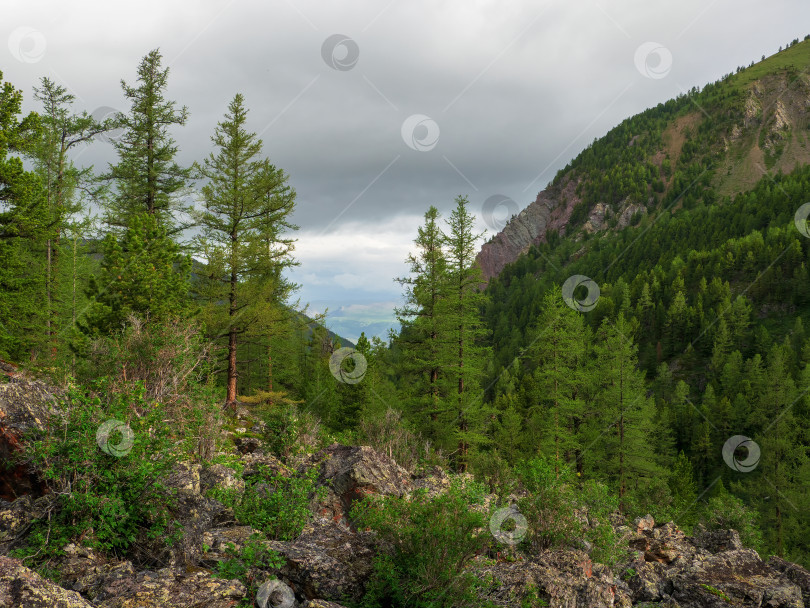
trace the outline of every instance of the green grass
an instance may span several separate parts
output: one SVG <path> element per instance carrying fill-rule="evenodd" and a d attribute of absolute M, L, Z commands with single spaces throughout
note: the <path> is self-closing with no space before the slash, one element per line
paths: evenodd
<path fill-rule="evenodd" d="M 790 68 L 802 71 L 810 69 L 810 41 L 802 41 L 797 44 L 769 57 L 733 76 L 729 81 L 732 86 L 739 89 L 744 89 L 754 81 L 760 79 L 769 74 Z"/>

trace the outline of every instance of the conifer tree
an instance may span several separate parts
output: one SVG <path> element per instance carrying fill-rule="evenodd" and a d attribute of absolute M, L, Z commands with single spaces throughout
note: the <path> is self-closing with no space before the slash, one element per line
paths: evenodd
<path fill-rule="evenodd" d="M 181 168 L 175 161 L 178 149 L 169 132 L 171 125 L 185 125 L 188 115 L 186 107 L 176 110 L 174 102 L 165 100 L 169 69 L 161 69 L 161 53 L 153 49 L 138 65 L 138 86 L 129 86 L 122 80 L 122 88 L 131 105 L 129 113 L 119 114 L 114 121 L 124 130 L 122 136 L 113 142 L 119 159 L 101 179 L 110 182 L 114 188 L 107 202 L 106 222 L 114 230 L 103 242 L 102 272 L 90 283 L 89 290 L 93 303 L 81 326 L 86 333 L 102 333 L 118 329 L 129 315 L 133 314 L 156 321 L 169 315 L 183 316 L 192 312 L 188 284 L 191 261 L 178 245 L 174 237 L 186 226 L 179 223 L 176 213 L 184 208 L 180 199 L 191 179 L 191 168 Z M 152 294 L 135 293 L 130 290 L 148 286 L 153 290 Z"/>
<path fill-rule="evenodd" d="M 195 214 L 202 229 L 199 248 L 211 262 L 206 280 L 211 291 L 209 295 L 208 327 L 215 338 L 226 338 L 226 404 L 232 407 L 237 401 L 237 344 L 239 339 L 259 324 L 263 317 L 262 311 L 278 297 L 286 297 L 285 284 L 280 270 L 293 264 L 292 254 L 294 240 L 286 236 L 286 231 L 297 229 L 288 219 L 295 206 L 295 191 L 287 184 L 288 176 L 265 158 L 260 158 L 262 142 L 255 134 L 246 130 L 247 112 L 242 94 L 236 94 L 228 107 L 224 121 L 219 122 L 212 140 L 217 150 L 206 158 L 200 169 L 200 175 L 209 181 L 202 188 L 204 209 Z"/>
<path fill-rule="evenodd" d="M 137 86 L 131 86 L 121 80 L 122 89 L 131 106 L 129 113 L 120 113 L 115 120 L 124 132 L 113 144 L 118 155 L 118 160 L 101 179 L 113 181 L 115 193 L 109 205 L 106 221 L 113 227 L 128 228 L 133 216 L 144 213 L 156 217 L 158 224 L 164 226 L 171 236 L 183 228 L 175 215 L 184 208 L 180 197 L 188 186 L 192 175 L 192 168 L 181 168 L 175 160 L 178 149 L 169 131 L 171 127 L 186 125 L 189 110 L 184 106 L 178 109 L 175 102 L 165 98 L 168 82 L 169 68 L 161 68 L 162 57 L 159 49 L 154 49 L 143 58 L 137 69 Z"/>
<path fill-rule="evenodd" d="M 113 127 L 113 120 L 108 120 L 101 124 L 85 111 L 80 114 L 74 114 L 70 111 L 76 97 L 64 87 L 43 76 L 40 88 L 34 88 L 35 97 L 42 105 L 41 118 L 43 129 L 34 151 L 35 167 L 45 187 L 49 217 L 47 226 L 45 295 L 46 301 L 46 331 L 53 355 L 57 347 L 56 338 L 60 326 L 58 297 L 59 291 L 59 262 L 60 242 L 67 218 L 81 208 L 76 195 L 76 188 L 89 184 L 91 178 L 89 169 L 78 170 L 68 156 L 72 149 L 92 142 L 95 137 Z"/>
<path fill-rule="evenodd" d="M 643 373 L 637 367 L 637 349 L 629 335 L 629 326 L 621 313 L 615 322 L 605 321 L 601 326 L 596 344 L 597 368 L 602 389 L 597 398 L 599 405 L 599 427 L 610 429 L 595 447 L 595 453 L 599 455 L 594 464 L 598 471 L 617 485 L 620 505 L 625 509 L 626 495 L 631 488 L 642 494 L 650 483 L 660 472 L 656 464 L 655 448 L 647 439 L 651 435 L 653 413 L 651 400 L 647 397 Z"/>
<path fill-rule="evenodd" d="M 585 406 L 583 387 L 585 383 L 585 363 L 588 338 L 582 315 L 566 305 L 559 287 L 554 287 L 544 296 L 541 314 L 532 333 L 532 344 L 527 353 L 530 361 L 538 366 L 534 369 L 531 396 L 532 404 L 528 411 L 532 433 L 532 443 L 538 447 L 539 452 L 551 458 L 558 474 L 565 462 L 578 461 L 585 445 L 581 432 Z"/>
<path fill-rule="evenodd" d="M 445 352 L 449 348 L 448 325 L 442 309 L 448 294 L 448 263 L 442 247 L 443 237 L 439 223 L 440 215 L 436 207 L 431 206 L 425 214 L 425 223 L 419 229 L 415 240 L 416 252 L 408 255 L 406 261 L 409 265 L 410 277 L 396 279 L 404 288 L 405 305 L 395 310 L 402 327 L 397 343 L 401 351 L 399 367 L 406 385 L 408 417 L 427 439 L 435 443 L 439 441 L 440 425 L 439 417 L 445 412 L 448 386 L 442 380 L 444 372 L 443 365 L 447 359 Z"/>
<path fill-rule="evenodd" d="M 48 212 L 46 194 L 39 178 L 34 172 L 26 170 L 21 157 L 32 153 L 42 128 L 39 118 L 34 112 L 20 118 L 23 94 L 7 82 L 3 82 L 0 71 L 0 356 L 21 360 L 26 353 L 36 358 L 43 321 L 44 274 L 41 254 L 47 239 Z"/>
<path fill-rule="evenodd" d="M 464 195 L 455 198 L 456 206 L 447 221 L 448 227 L 443 239 L 446 248 L 448 293 L 443 309 L 453 347 L 446 352 L 449 357 L 445 365 L 448 388 L 448 399 L 454 412 L 457 449 L 455 461 L 457 470 L 463 472 L 467 470 L 470 449 L 482 446 L 488 441 L 483 432 L 486 419 L 494 415 L 485 404 L 480 383 L 491 349 L 483 344 L 483 338 L 489 333 L 484 324 L 482 311 L 488 297 L 479 289 L 483 282 L 483 275 L 476 261 L 478 242 L 484 235 L 474 233 L 474 217 L 468 209 L 469 201 Z"/>

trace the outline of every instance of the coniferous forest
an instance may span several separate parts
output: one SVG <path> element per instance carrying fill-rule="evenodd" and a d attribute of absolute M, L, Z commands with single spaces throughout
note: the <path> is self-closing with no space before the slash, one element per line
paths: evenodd
<path fill-rule="evenodd" d="M 350 343 L 328 330 L 325 315 L 310 314 L 288 272 L 296 260 L 295 182 L 265 154 L 263 141 L 251 128 L 250 99 L 235 92 L 197 163 L 180 165 L 175 137 L 194 110 L 171 96 L 171 72 L 157 48 L 142 58 L 134 80 L 120 83 L 129 108 L 100 121 L 86 112 L 69 90 L 46 77 L 29 93 L 0 78 L 0 353 L 6 382 L 24 375 L 55 387 L 59 413 L 0 465 L 34 475 L 32 496 L 49 501 L 19 529 L 0 530 L 0 551 L 60 585 L 70 576 L 64 557 L 77 547 L 155 570 L 186 555 L 188 568 L 205 566 L 215 579 L 241 582 L 249 606 L 267 573 L 286 572 L 292 558 L 277 547 L 305 535 L 326 487 L 314 462 L 329 446 L 369 446 L 419 479 L 444 474 L 444 491 L 382 496 L 358 490 L 350 513 L 353 529 L 371 531 L 388 549 L 375 554 L 363 591 L 342 599 L 350 606 L 489 606 L 480 595 L 493 583 L 469 568 L 474 556 L 519 563 L 518 550 L 545 552 L 575 545 L 628 580 L 638 575 L 617 528 L 649 514 L 692 535 L 734 528 L 745 546 L 810 568 L 810 309 L 810 195 L 810 167 L 795 150 L 806 148 L 810 120 L 770 130 L 766 108 L 752 114 L 750 83 L 776 79 L 809 98 L 810 41 L 796 39 L 782 53 L 631 117 L 582 150 L 548 185 L 549 192 L 576 196 L 563 229 L 550 229 L 496 276 L 484 277 L 477 257 L 484 244 L 468 194 L 428 207 L 402 267 L 399 331 Z M 205 471 L 229 470 L 239 480 L 210 486 L 205 495 L 254 533 L 211 559 L 212 546 L 183 522 L 183 495 L 164 480 L 193 465 Z M 516 543 L 487 533 L 497 508 L 516 508 L 528 525 Z M 763 150 L 764 172 L 746 183 L 732 160 L 754 143 Z M 104 168 L 79 166 L 76 153 L 101 142 L 113 146 L 116 159 Z M 749 113 L 764 126 L 750 141 L 734 130 Z M 251 441 L 263 445 L 265 460 L 244 464 Z M 672 124 L 687 125 L 678 148 L 672 146 Z M 543 606 L 550 599 L 538 591 L 520 606 Z M 23 114 L 23 99 L 31 97 L 38 109 Z"/>

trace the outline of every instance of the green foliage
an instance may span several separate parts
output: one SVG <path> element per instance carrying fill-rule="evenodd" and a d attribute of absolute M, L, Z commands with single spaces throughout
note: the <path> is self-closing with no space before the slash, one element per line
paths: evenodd
<path fill-rule="evenodd" d="M 259 530 L 272 539 L 290 541 L 298 536 L 311 516 L 309 507 L 311 498 L 315 494 L 319 468 L 314 466 L 301 476 L 291 477 L 272 473 L 265 465 L 260 465 L 258 473 L 247 480 L 244 491 L 240 492 L 233 488 L 216 488 L 210 491 L 210 495 L 232 508 L 238 521 Z M 320 492 L 326 491 L 321 487 Z"/>
<path fill-rule="evenodd" d="M 254 577 L 255 570 L 277 570 L 284 566 L 285 560 L 279 553 L 267 547 L 262 534 L 253 534 L 238 551 L 234 544 L 230 542 L 225 552 L 226 559 L 218 562 L 213 576 L 229 580 L 238 579 L 247 587 L 247 597 L 254 598 L 259 585 Z"/>
<path fill-rule="evenodd" d="M 491 539 L 487 525 L 487 514 L 482 504 L 484 489 L 476 483 L 454 481 L 445 493 L 431 497 L 425 492 L 416 492 L 409 500 L 392 497 L 368 496 L 354 506 L 352 516 L 360 526 L 375 530 L 383 544 L 392 547 L 394 553 L 380 552 L 375 559 L 375 569 L 361 606 L 369 608 L 381 605 L 396 607 L 407 606 L 428 608 L 474 606 L 482 605 L 475 595 L 477 582 L 474 576 L 465 569 L 471 558 L 486 549 Z"/>
<path fill-rule="evenodd" d="M 41 349 L 46 317 L 43 313 L 45 277 L 43 252 L 48 234 L 48 210 L 45 189 L 35 172 L 26 170 L 21 157 L 31 152 L 41 132 L 41 122 L 36 112 L 20 118 L 23 94 L 7 82 L 3 82 L 0 71 L 0 357 L 22 360 Z"/>
<path fill-rule="evenodd" d="M 529 524 L 524 542 L 534 551 L 542 551 L 553 548 L 579 546 L 583 539 L 593 544 L 593 558 L 601 563 L 616 564 L 624 555 L 625 551 L 613 530 L 610 518 L 618 509 L 618 500 L 605 485 L 596 481 L 587 481 L 579 486 L 574 470 L 567 466 L 557 467 L 550 458 L 540 457 L 521 462 L 516 468 L 522 486 L 529 494 L 518 501 L 519 510 L 526 518 Z"/>
<path fill-rule="evenodd" d="M 739 498 L 727 492 L 720 481 L 714 495 L 708 501 L 702 516 L 701 520 L 708 529 L 733 529 L 738 531 L 741 539 L 745 546 L 761 551 L 763 546 L 763 540 L 756 511 L 746 504 Z"/>
<path fill-rule="evenodd" d="M 46 433 L 40 437 L 32 437 L 26 442 L 25 459 L 38 469 L 54 496 L 53 514 L 47 519 L 36 521 L 26 541 L 27 546 L 17 551 L 18 555 L 31 558 L 41 563 L 60 553 L 63 546 L 71 542 L 81 543 L 110 554 L 125 556 L 138 544 L 161 538 L 169 545 L 177 539 L 171 512 L 174 498 L 161 484 L 180 458 L 174 446 L 186 430 L 166 425 L 161 405 L 145 400 L 142 388 L 125 394 L 109 391 L 104 379 L 90 389 L 71 387 L 63 404 L 64 418 L 53 418 Z M 105 453 L 97 443 L 97 433 L 102 424 L 110 420 L 126 422 L 135 440 L 127 452 L 122 431 L 109 435 L 109 445 L 123 447 L 120 457 Z"/>

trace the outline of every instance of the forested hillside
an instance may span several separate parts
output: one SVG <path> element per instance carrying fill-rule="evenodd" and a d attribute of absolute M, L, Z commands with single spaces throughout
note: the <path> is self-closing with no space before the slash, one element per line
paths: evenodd
<path fill-rule="evenodd" d="M 626 120 L 573 159 L 538 198 L 549 213 L 523 213 L 514 223 L 543 219 L 531 242 L 509 241 L 509 226 L 485 244 L 468 197 L 459 194 L 446 215 L 430 205 L 403 266 L 399 332 L 347 345 L 325 328 L 323 314 L 310 319 L 288 272 L 295 265 L 296 193 L 290 176 L 268 158 L 250 120 L 249 99 L 235 92 L 200 159 L 181 167 L 175 137 L 193 110 L 170 98 L 170 72 L 157 48 L 141 59 L 134 82 L 120 82 L 129 109 L 100 121 L 81 109 L 70 91 L 45 77 L 32 93 L 38 111 L 22 115 L 23 92 L 3 81 L 0 95 L 0 600 L 36 583 L 70 596 L 75 607 L 173 606 L 395 607 L 708 605 L 799 606 L 810 593 L 810 567 L 810 248 L 809 39 L 792 41 L 785 50 Z M 116 159 L 105 168 L 77 167 L 77 151 L 89 145 L 112 145 Z M 499 246 L 514 259 L 485 260 Z"/>

